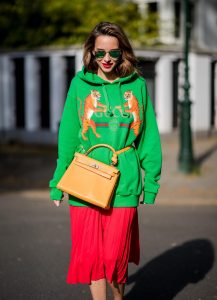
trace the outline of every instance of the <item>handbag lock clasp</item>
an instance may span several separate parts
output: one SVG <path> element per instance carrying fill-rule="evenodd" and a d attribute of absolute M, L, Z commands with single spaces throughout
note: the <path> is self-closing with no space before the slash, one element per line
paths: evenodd
<path fill-rule="evenodd" d="M 96 169 L 99 169 L 99 165 L 94 163 L 95 164 L 91 164 L 90 166 Z"/>

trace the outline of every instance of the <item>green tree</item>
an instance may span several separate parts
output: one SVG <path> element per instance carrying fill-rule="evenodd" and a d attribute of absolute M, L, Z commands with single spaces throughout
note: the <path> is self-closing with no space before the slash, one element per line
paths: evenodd
<path fill-rule="evenodd" d="M 0 8 L 0 13 L 1 17 L 0 22 L 1 46 L 6 47 L 11 47 L 30 46 L 28 47 L 39 45 L 43 43 L 43 37 L 40 36 L 39 32 L 42 27 L 43 29 L 43 21 L 41 17 L 42 13 L 42 5 L 43 1 L 39 0 L 32 2 L 27 1 L 29 0 L 15 0 L 8 3 L 5 1 L 1 1 Z"/>
<path fill-rule="evenodd" d="M 0 0 L 0 26 L 1 48 L 34 48 L 43 46 L 58 45 L 66 46 L 69 45 L 81 45 L 84 41 L 91 29 L 100 21 L 108 21 L 115 22 L 122 26 L 130 39 L 137 45 L 148 44 L 149 39 L 158 35 L 156 18 L 149 17 L 147 20 L 143 20 L 139 12 L 137 5 L 131 1 L 117 0 L 109 0 L 105 1 L 97 0 L 81 0 L 77 1 L 67 0 L 35 0 L 31 2 L 28 0 L 13 0 L 9 2 L 6 0 Z M 141 25 L 146 29 L 141 33 Z"/>

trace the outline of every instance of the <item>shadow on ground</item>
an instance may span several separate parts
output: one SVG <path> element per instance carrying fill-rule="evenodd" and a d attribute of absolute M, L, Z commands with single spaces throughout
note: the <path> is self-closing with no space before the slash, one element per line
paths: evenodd
<path fill-rule="evenodd" d="M 195 158 L 195 165 L 198 167 L 200 167 L 206 159 L 208 159 L 217 149 L 217 144 L 213 145 L 210 149 L 207 150 L 202 154 Z"/>
<path fill-rule="evenodd" d="M 55 146 L 37 145 L 33 145 L 19 144 L 13 143 L 15 144 L 1 145 L 0 143 L 0 180 L 1 184 L 0 188 L 0 192 L 11 192 L 24 190 L 41 189 L 48 189 L 49 180 L 52 178 L 53 174 L 56 164 L 57 153 L 57 149 Z"/>
<path fill-rule="evenodd" d="M 211 242 L 205 239 L 199 239 L 195 240 L 189 241 L 179 246 L 165 252 L 148 263 L 136 273 L 129 277 L 129 284 L 134 283 L 133 287 L 130 291 L 124 298 L 126 300 L 138 299 L 143 300 L 143 299 L 154 300 L 158 299 L 165 300 L 172 300 L 184 287 L 190 283 L 196 283 L 203 279 L 210 269 L 212 268 L 214 260 L 214 249 Z"/>

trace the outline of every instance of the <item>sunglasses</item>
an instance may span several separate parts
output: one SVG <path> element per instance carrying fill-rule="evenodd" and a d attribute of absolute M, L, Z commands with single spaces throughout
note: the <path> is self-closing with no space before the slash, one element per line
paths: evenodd
<path fill-rule="evenodd" d="M 100 59 L 105 58 L 103 57 L 107 54 L 105 53 L 109 53 L 109 56 L 114 59 L 118 59 L 121 55 L 121 50 L 117 49 L 115 50 L 106 51 L 104 50 L 97 50 L 95 53 L 95 57 L 96 59 Z"/>

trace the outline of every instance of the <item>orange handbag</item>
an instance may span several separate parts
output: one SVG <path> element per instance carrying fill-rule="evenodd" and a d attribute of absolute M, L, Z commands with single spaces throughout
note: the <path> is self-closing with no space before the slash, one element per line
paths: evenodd
<path fill-rule="evenodd" d="M 76 152 L 74 158 L 61 179 L 57 185 L 57 188 L 67 193 L 85 201 L 94 205 L 107 209 L 110 207 L 110 203 L 118 180 L 120 172 L 114 165 L 116 165 L 118 161 L 118 154 L 119 154 L 131 148 L 129 146 L 118 151 L 115 151 L 114 148 L 109 145 L 105 144 L 97 144 L 89 149 L 85 154 L 83 154 Z M 108 148 L 113 152 L 112 161 L 112 165 L 108 165 L 92 158 L 88 157 L 88 154 L 93 150 L 99 147 L 104 147 Z"/>

